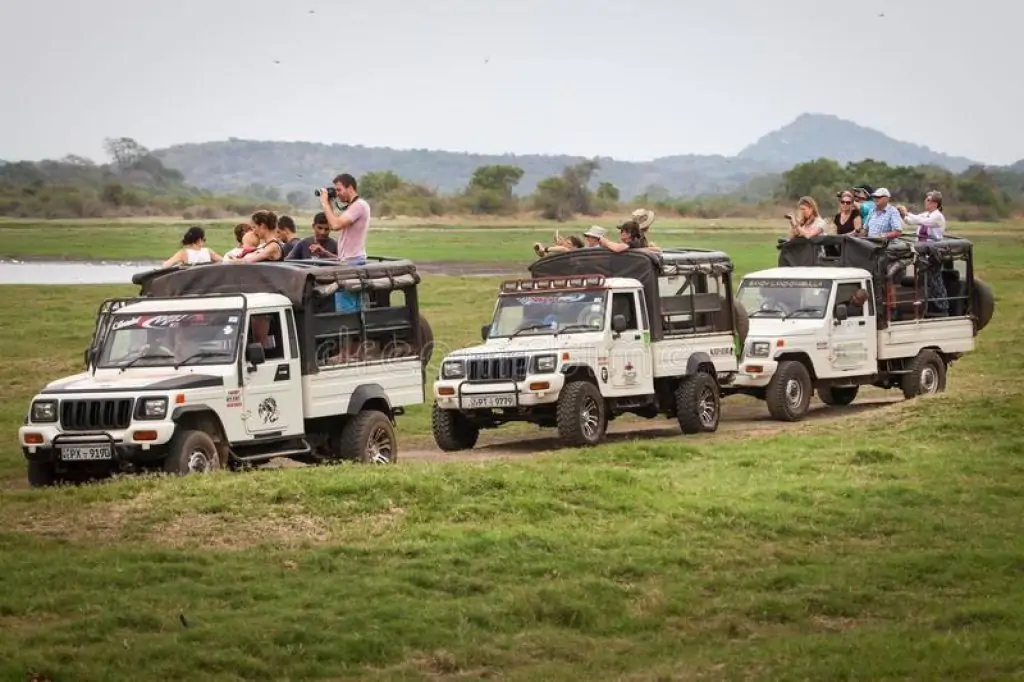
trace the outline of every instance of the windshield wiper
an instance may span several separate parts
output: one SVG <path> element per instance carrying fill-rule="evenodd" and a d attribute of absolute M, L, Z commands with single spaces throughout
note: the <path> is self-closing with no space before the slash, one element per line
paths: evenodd
<path fill-rule="evenodd" d="M 509 338 L 514 338 L 519 334 L 526 331 L 546 329 L 551 329 L 551 323 L 537 323 L 539 324 L 534 324 L 518 329 L 509 336 Z"/>
<path fill-rule="evenodd" d="M 761 308 L 749 313 L 747 317 L 754 317 L 759 313 L 770 314 L 777 314 L 785 316 L 786 314 L 785 312 L 777 308 Z"/>
<path fill-rule="evenodd" d="M 195 359 L 218 357 L 231 357 L 232 354 L 221 351 L 199 351 L 174 364 L 175 370 Z"/>
<path fill-rule="evenodd" d="M 782 319 L 784 320 L 788 318 L 796 315 L 799 313 L 817 313 L 822 312 L 822 309 L 816 308 L 799 308 L 791 312 L 783 315 Z"/>
<path fill-rule="evenodd" d="M 567 325 L 560 328 L 556 331 L 556 335 L 560 334 L 572 329 L 583 329 L 589 331 L 599 331 L 599 329 L 587 324 L 577 323 Z"/>
<path fill-rule="evenodd" d="M 125 363 L 120 366 L 120 372 L 124 372 L 125 370 L 141 360 L 146 359 L 168 359 L 166 358 L 174 359 L 175 355 L 163 353 L 152 354 L 144 353 L 137 356 L 131 360 Z"/>

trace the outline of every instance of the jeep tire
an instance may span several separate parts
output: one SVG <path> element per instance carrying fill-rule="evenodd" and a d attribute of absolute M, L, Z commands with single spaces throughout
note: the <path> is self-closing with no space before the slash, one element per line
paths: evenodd
<path fill-rule="evenodd" d="M 556 406 L 556 424 L 560 440 L 567 446 L 589 446 L 597 444 L 604 438 L 608 422 L 604 400 L 596 386 L 588 381 L 572 381 L 563 387 Z"/>
<path fill-rule="evenodd" d="M 832 406 L 846 406 L 851 404 L 855 399 L 859 390 L 859 386 L 847 386 L 843 387 L 820 387 L 817 392 L 820 400 L 827 405 Z"/>
<path fill-rule="evenodd" d="M 720 418 L 720 398 L 717 383 L 713 377 L 703 373 L 683 377 L 675 393 L 676 416 L 683 434 L 709 433 L 717 431 Z"/>
<path fill-rule="evenodd" d="M 50 487 L 58 484 L 60 480 L 56 473 L 54 462 L 45 461 L 27 460 L 27 477 L 30 487 L 37 488 Z"/>
<path fill-rule="evenodd" d="M 774 375 L 767 386 L 766 395 L 766 401 L 770 415 L 776 420 L 793 422 L 801 420 L 807 413 L 813 389 L 811 379 L 807 369 L 801 362 L 790 360 L 783 360 L 778 366 Z"/>
<path fill-rule="evenodd" d="M 479 427 L 457 410 L 446 410 L 439 407 L 435 402 L 432 408 L 431 420 L 432 430 L 435 442 L 442 451 L 449 452 L 472 449 L 476 445 L 479 435 Z"/>
<path fill-rule="evenodd" d="M 377 410 L 368 409 L 360 412 L 347 422 L 342 431 L 340 443 L 340 451 L 343 459 L 357 461 L 370 464 L 385 464 L 394 463 L 398 456 L 397 441 L 393 424 L 388 415 Z"/>
<path fill-rule="evenodd" d="M 170 442 L 167 456 L 163 462 L 164 473 L 179 475 L 206 473 L 219 470 L 221 466 L 220 458 L 214 441 L 207 433 L 195 430 L 177 429 Z"/>
<path fill-rule="evenodd" d="M 946 366 L 941 357 L 931 350 L 921 350 L 917 356 L 910 361 L 907 374 L 902 377 L 901 386 L 905 398 L 910 399 L 922 395 L 934 394 L 944 391 L 946 386 Z"/>

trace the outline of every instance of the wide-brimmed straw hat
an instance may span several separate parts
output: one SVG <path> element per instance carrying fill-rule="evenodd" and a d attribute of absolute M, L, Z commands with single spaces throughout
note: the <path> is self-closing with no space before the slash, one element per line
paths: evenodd
<path fill-rule="evenodd" d="M 641 231 L 645 231 L 649 229 L 655 220 L 655 215 L 653 211 L 649 209 L 641 208 L 633 211 L 632 213 L 632 217 L 639 227 Z"/>

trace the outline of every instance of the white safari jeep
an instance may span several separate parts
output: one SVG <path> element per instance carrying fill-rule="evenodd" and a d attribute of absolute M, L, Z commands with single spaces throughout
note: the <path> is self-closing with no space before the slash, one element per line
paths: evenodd
<path fill-rule="evenodd" d="M 312 462 L 347 459 L 383 463 L 395 461 L 398 449 L 392 420 L 407 406 L 424 402 L 424 368 L 432 343 L 430 329 L 418 313 L 417 286 L 420 277 L 411 261 L 373 258 L 366 266 L 350 267 L 321 262 L 202 265 L 143 273 L 132 280 L 142 288 L 140 297 L 105 301 L 100 309 L 92 343 L 85 352 L 86 372 L 49 383 L 33 400 L 18 436 L 28 464 L 28 480 L 34 486 L 92 478 L 113 472 L 155 469 L 182 474 L 283 457 Z"/>
<path fill-rule="evenodd" d="M 434 387 L 433 432 L 437 445 L 446 452 L 474 447 L 481 430 L 518 420 L 556 429 L 566 445 L 589 445 L 602 441 L 609 420 L 627 412 L 650 419 L 662 414 L 677 418 L 683 433 L 710 432 L 718 430 L 720 384 L 729 382 L 737 370 L 737 323 L 730 280 L 733 264 L 725 253 L 693 250 L 668 250 L 660 254 L 642 250 L 615 254 L 602 249 L 581 249 L 544 258 L 531 265 L 531 278 L 508 281 L 502 285 L 491 324 L 482 329 L 484 344 L 454 352 L 444 358 Z M 746 319 L 740 310 L 738 325 L 745 326 Z"/>
<path fill-rule="evenodd" d="M 810 240 L 800 239 L 780 244 L 780 267 L 747 274 L 740 284 L 736 297 L 749 312 L 750 327 L 738 376 L 730 390 L 764 399 L 773 418 L 792 422 L 805 416 L 814 389 L 826 405 L 849 405 L 862 385 L 901 389 L 907 399 L 944 390 L 948 366 L 975 346 L 974 336 L 990 321 L 994 308 L 991 289 L 973 275 L 972 245 L 962 238 L 920 243 L 898 240 L 887 243 L 850 237 L 829 236 Z"/>

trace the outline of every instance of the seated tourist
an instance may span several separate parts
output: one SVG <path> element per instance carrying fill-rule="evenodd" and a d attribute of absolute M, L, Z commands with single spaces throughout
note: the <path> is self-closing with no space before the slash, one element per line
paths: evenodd
<path fill-rule="evenodd" d="M 789 235 L 790 239 L 803 238 L 809 238 L 824 235 L 826 224 L 819 211 L 816 201 L 811 196 L 803 196 L 798 202 L 796 215 L 786 214 L 790 222 L 790 228 Z"/>
<path fill-rule="evenodd" d="M 258 246 L 259 240 L 248 223 L 240 223 L 235 226 L 234 230 L 237 246 L 229 251 L 224 256 L 224 260 L 229 261 L 234 261 L 243 259 L 245 255 L 254 251 Z"/>
<path fill-rule="evenodd" d="M 946 220 L 942 211 L 942 196 L 940 192 L 934 190 L 927 193 L 925 200 L 925 212 L 917 214 L 908 213 L 906 207 L 901 205 L 896 208 L 904 220 L 917 228 L 917 236 L 919 241 L 939 241 L 943 240 L 946 224 Z"/>
<path fill-rule="evenodd" d="M 287 256 L 285 260 L 330 259 L 337 259 L 338 247 L 336 240 L 330 237 L 330 228 L 325 212 L 320 212 L 315 215 L 312 224 L 313 234 L 299 241 Z"/>
<path fill-rule="evenodd" d="M 223 258 L 218 254 L 205 246 L 205 232 L 200 226 L 191 226 L 186 232 L 181 243 L 183 247 L 163 263 L 162 268 L 168 268 L 177 265 L 190 265 L 215 262 L 220 262 Z"/>
<path fill-rule="evenodd" d="M 649 232 L 655 220 L 655 214 L 651 209 L 641 208 L 633 211 L 631 215 L 633 221 L 635 221 L 639 227 L 642 235 L 647 242 L 647 248 L 660 251 L 660 248 L 650 239 Z"/>
<path fill-rule="evenodd" d="M 635 221 L 631 220 L 620 225 L 618 229 L 620 238 L 619 242 L 614 242 L 603 236 L 598 240 L 598 245 L 613 252 L 619 253 L 638 248 L 647 248 L 647 243 L 638 225 Z"/>
<path fill-rule="evenodd" d="M 290 216 L 285 215 L 278 217 L 276 235 L 281 244 L 283 256 L 286 260 L 292 249 L 299 243 L 300 239 L 297 235 L 294 221 Z"/>
<path fill-rule="evenodd" d="M 557 253 L 563 253 L 572 250 L 584 247 L 584 242 L 578 237 L 574 235 L 567 237 L 561 237 L 556 234 L 555 245 L 551 246 L 544 246 L 538 242 L 533 244 L 533 248 L 538 257 L 542 257 Z"/>

